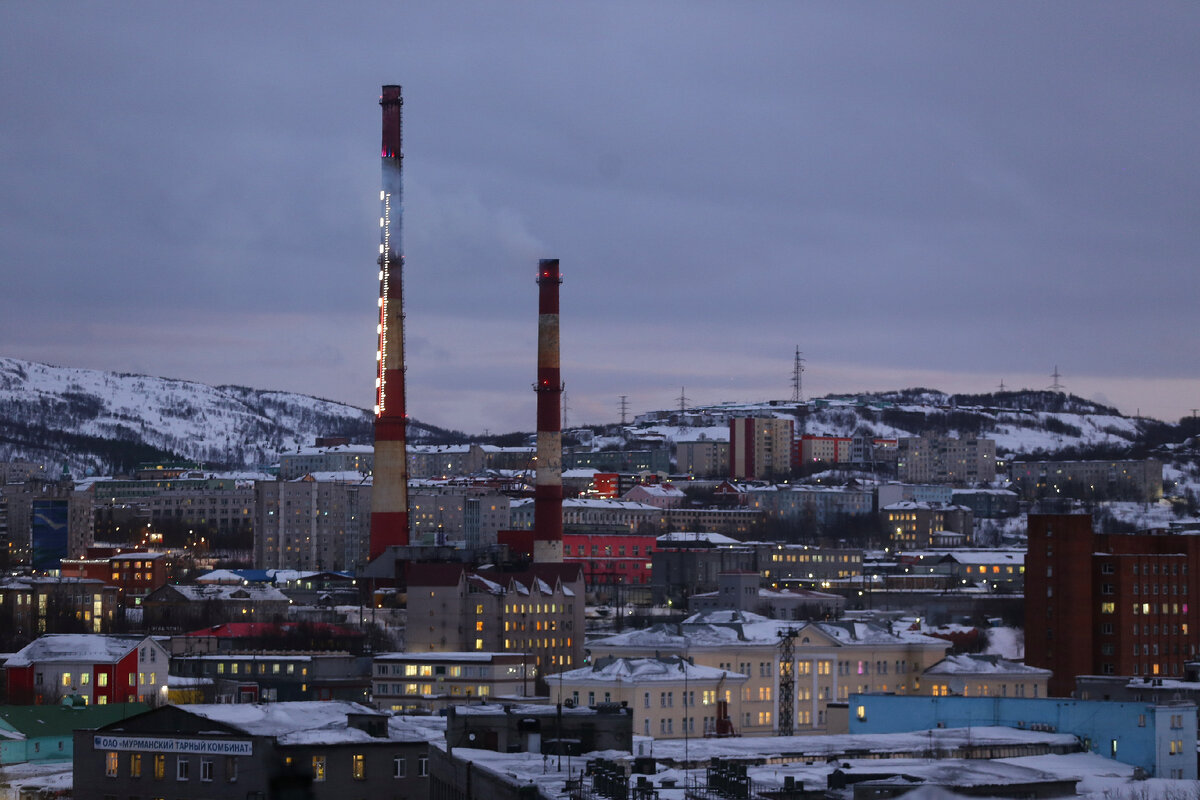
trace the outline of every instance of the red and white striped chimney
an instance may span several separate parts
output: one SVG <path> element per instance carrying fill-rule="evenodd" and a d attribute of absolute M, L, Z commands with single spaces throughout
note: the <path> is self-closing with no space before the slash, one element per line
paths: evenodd
<path fill-rule="evenodd" d="M 563 388 L 560 369 L 559 288 L 562 280 L 558 259 L 539 260 L 538 278 L 539 296 L 537 372 L 537 450 L 534 517 L 534 561 L 540 563 L 561 562 L 563 558 L 561 399 Z"/>
<path fill-rule="evenodd" d="M 407 545 L 409 541 L 408 515 L 403 318 L 403 251 L 401 237 L 402 181 L 401 86 L 384 85 L 380 100 L 382 111 L 382 176 L 380 226 L 381 235 L 378 261 L 380 286 L 374 435 L 375 440 L 370 527 L 369 556 L 372 560 L 394 545 Z"/>

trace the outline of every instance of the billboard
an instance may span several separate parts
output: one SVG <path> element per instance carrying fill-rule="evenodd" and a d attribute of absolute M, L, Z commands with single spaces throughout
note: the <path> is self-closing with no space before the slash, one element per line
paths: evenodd
<path fill-rule="evenodd" d="M 32 567 L 36 570 L 57 570 L 68 554 L 68 535 L 69 501 L 64 499 L 60 500 L 43 500 L 33 500 L 32 509 L 31 546 L 31 557 Z"/>

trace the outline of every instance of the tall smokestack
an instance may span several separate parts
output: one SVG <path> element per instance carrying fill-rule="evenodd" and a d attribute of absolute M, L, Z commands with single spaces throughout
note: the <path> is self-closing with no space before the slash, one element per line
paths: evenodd
<path fill-rule="evenodd" d="M 407 485 L 406 427 L 402 288 L 403 254 L 401 235 L 402 183 L 401 86 L 384 85 L 380 99 L 382 110 L 382 175 L 380 227 L 381 233 L 378 262 L 380 290 L 374 435 L 375 441 L 369 551 L 369 558 L 374 559 L 390 546 L 409 544 Z"/>
<path fill-rule="evenodd" d="M 562 515 L 561 434 L 561 396 L 563 389 L 560 370 L 559 303 L 559 287 L 562 280 L 558 259 L 542 259 L 538 265 L 539 303 L 537 371 L 537 455 L 535 498 L 534 562 L 559 562 L 563 560 L 562 545 L 563 523 Z"/>

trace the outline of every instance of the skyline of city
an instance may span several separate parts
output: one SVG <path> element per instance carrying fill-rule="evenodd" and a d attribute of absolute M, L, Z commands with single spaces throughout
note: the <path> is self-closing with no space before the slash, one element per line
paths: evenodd
<path fill-rule="evenodd" d="M 0 97 L 14 113 L 0 139 L 15 158 L 0 196 L 6 291 L 0 321 L 6 355 L 57 364 L 301 392 L 370 408 L 372 396 L 379 84 L 402 83 L 405 95 L 407 383 L 412 418 L 470 432 L 534 429 L 537 260 L 562 259 L 562 368 L 570 424 L 614 422 L 624 395 L 632 413 L 675 406 L 682 391 L 696 404 L 790 398 L 793 349 L 805 353 L 804 396 L 925 386 L 954 393 L 1049 387 L 1057 370 L 1068 392 L 1174 423 L 1200 404 L 1200 353 L 1190 340 L 1199 292 L 1195 154 L 1200 10 L 1164 3 L 1151 15 L 1120 6 L 976 7 L 936 4 L 877 10 L 869 19 L 837 6 L 761 7 L 478 5 L 466 16 L 430 5 L 362 6 L 345 15 L 302 4 L 286 17 L 259 6 L 221 17 L 201 9 L 134 6 L 113 14 L 6 6 L 0 41 L 14 66 L 0 77 Z"/>

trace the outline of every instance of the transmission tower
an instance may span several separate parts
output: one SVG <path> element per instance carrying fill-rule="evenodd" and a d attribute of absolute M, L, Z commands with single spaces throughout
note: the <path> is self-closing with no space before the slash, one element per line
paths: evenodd
<path fill-rule="evenodd" d="M 1051 375 L 1053 382 L 1049 389 L 1052 391 L 1062 392 L 1065 390 L 1065 386 L 1061 384 L 1060 379 L 1062 376 L 1059 371 L 1057 365 L 1055 365 L 1054 370 Z"/>
<path fill-rule="evenodd" d="M 1006 389 L 1005 383 L 1004 383 L 1003 379 L 1002 379 L 998 386 L 999 392 L 1003 393 Z"/>
<path fill-rule="evenodd" d="M 690 399 L 686 397 L 685 392 L 685 387 L 681 387 L 681 392 L 678 398 L 679 405 L 679 409 L 680 413 L 684 413 L 686 411 L 687 405 Z"/>
<path fill-rule="evenodd" d="M 620 423 L 623 427 L 626 423 L 626 421 L 628 406 L 627 395 L 619 395 Z"/>
<path fill-rule="evenodd" d="M 792 402 L 799 403 L 803 401 L 802 382 L 802 375 L 804 371 L 804 365 L 805 361 L 798 346 L 795 348 L 794 362 L 792 376 Z"/>

